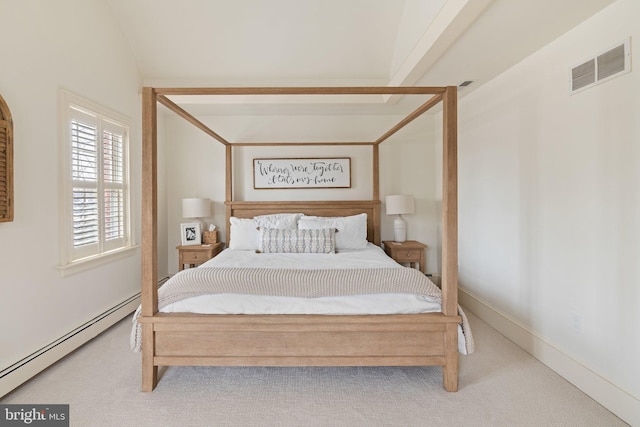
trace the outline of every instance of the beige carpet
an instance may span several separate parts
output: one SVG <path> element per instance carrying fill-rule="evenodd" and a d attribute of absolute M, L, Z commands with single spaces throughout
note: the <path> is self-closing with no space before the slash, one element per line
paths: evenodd
<path fill-rule="evenodd" d="M 130 321 L 125 320 L 1 400 L 2 403 L 47 404 L 61 403 L 70 404 L 71 426 L 177 426 L 486 426 L 625 426 L 624 422 L 496 332 L 470 313 L 470 320 L 476 342 L 476 353 L 460 357 L 460 392 L 447 394 L 441 387 L 441 368 L 248 368 L 176 367 L 165 369 L 154 393 L 140 393 L 140 355 L 129 350 Z"/>

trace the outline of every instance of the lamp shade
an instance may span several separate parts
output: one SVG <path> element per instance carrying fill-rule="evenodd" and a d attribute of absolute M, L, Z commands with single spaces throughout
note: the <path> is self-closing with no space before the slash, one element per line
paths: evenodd
<path fill-rule="evenodd" d="M 183 218 L 205 218 L 211 216 L 211 203 L 210 199 L 206 198 L 186 198 L 182 200 L 182 214 Z"/>
<path fill-rule="evenodd" d="M 388 215 L 401 214 L 412 214 L 415 212 L 415 208 L 414 197 L 410 195 L 390 195 L 386 197 L 386 212 Z"/>

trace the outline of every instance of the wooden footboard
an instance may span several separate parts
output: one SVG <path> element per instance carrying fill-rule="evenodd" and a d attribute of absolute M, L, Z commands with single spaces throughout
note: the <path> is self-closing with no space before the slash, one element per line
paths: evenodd
<path fill-rule="evenodd" d="M 159 313 L 152 317 L 142 317 L 138 320 L 143 324 L 143 391 L 152 391 L 157 383 L 157 366 L 430 366 L 443 366 L 443 381 L 446 391 L 457 391 L 458 352 L 457 347 L 457 325 L 461 320 L 459 316 L 446 316 L 441 313 L 406 315 L 329 316 L 323 315 L 203 315 L 183 313 Z"/>

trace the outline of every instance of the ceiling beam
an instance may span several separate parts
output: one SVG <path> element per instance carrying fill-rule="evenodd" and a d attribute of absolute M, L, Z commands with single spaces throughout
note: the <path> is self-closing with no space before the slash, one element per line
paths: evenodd
<path fill-rule="evenodd" d="M 389 86 L 400 86 L 416 84 L 419 80 L 474 22 L 494 0 L 448 0 L 418 41 L 413 49 L 389 81 Z M 399 100 L 400 96 L 387 96 L 386 102 L 393 104 Z"/>

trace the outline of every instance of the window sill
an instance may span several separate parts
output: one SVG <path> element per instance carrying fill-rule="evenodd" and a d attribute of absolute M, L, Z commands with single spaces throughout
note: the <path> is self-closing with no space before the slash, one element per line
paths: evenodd
<path fill-rule="evenodd" d="M 135 245 L 127 248 L 115 250 L 110 252 L 82 259 L 65 265 L 61 265 L 57 267 L 61 277 L 66 277 L 103 265 L 132 256 L 138 251 L 139 245 Z"/>

